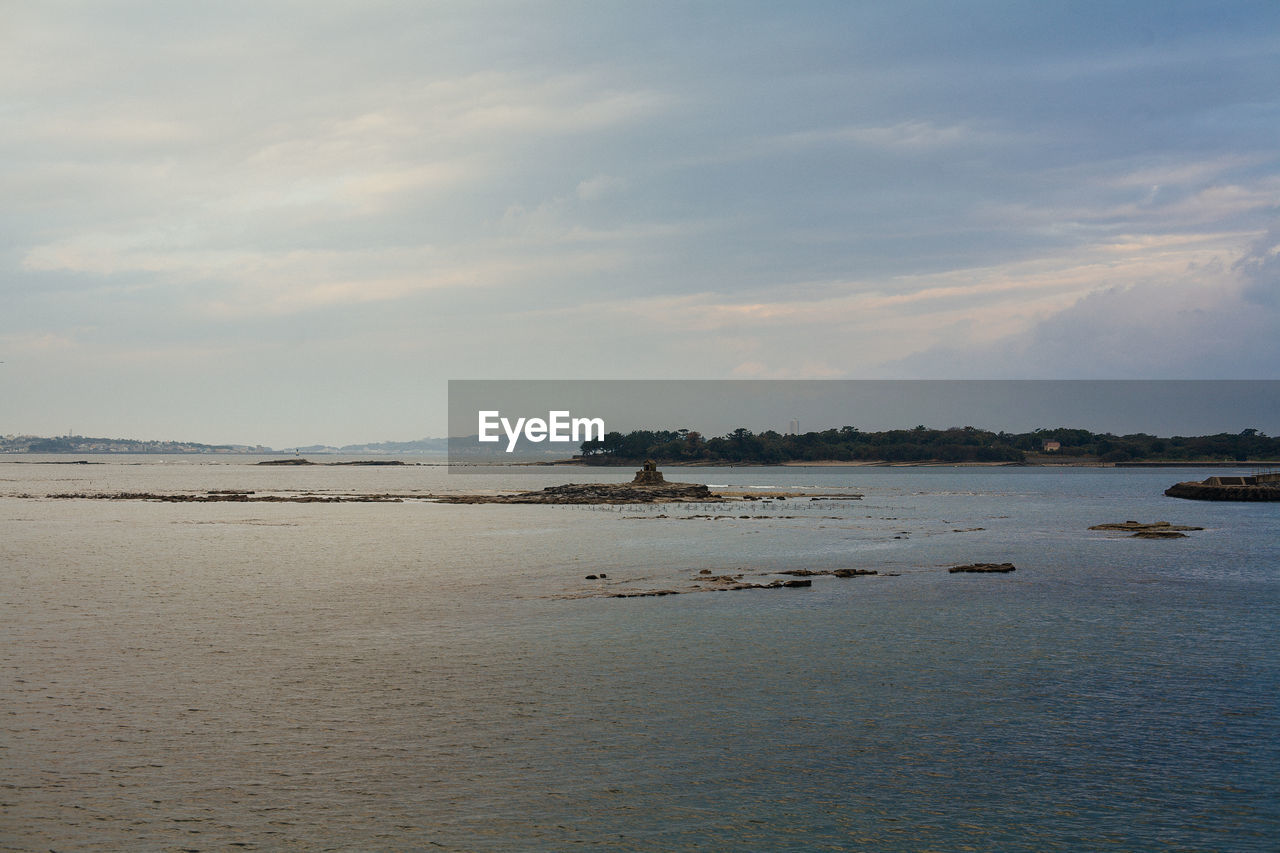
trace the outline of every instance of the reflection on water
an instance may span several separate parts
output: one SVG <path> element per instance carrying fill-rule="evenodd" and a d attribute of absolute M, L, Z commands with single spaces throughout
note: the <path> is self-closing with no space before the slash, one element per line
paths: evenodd
<path fill-rule="evenodd" d="M 778 501 L 706 520 L 703 508 L 367 504 L 174 504 L 17 498 L 69 491 L 313 490 L 325 493 L 533 488 L 569 481 L 628 480 L 631 472 L 533 468 L 502 475 L 449 475 L 439 468 L 260 468 L 244 462 L 137 464 L 92 466 L 0 464 L 0 553 L 5 709 L 0 846 L 14 850 L 185 849 L 352 849 L 558 850 L 576 844 L 620 850 L 723 849 L 1025 850 L 1146 849 L 1266 850 L 1279 833 L 1276 622 L 1279 506 L 1190 503 L 1162 497 L 1163 487 L 1200 472 L 1020 469 L 689 469 L 668 479 L 864 493 L 863 501 Z M 815 578 L 811 588 L 610 600 L 598 592 L 686 584 L 703 569 L 755 572 L 843 567 L 872 568 L 898 577 Z M 1086 530 L 1090 524 L 1134 518 L 1205 526 L 1182 541 L 1148 541 Z M 1010 561 L 1019 567 L 1012 575 L 948 575 L 955 563 Z"/>

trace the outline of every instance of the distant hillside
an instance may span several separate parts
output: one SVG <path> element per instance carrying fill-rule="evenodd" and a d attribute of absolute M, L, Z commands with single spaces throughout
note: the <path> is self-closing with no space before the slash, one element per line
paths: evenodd
<path fill-rule="evenodd" d="M 448 439 L 425 438 L 414 441 L 386 442 L 340 446 L 316 445 L 281 448 L 274 448 L 262 445 L 221 444 L 215 445 L 184 441 L 146 440 L 73 436 L 47 437 L 24 435 L 0 436 L 0 453 L 133 453 L 137 454 L 228 453 L 276 453 L 290 451 L 314 453 L 386 455 L 391 454 L 407 455 L 416 454 L 445 455 L 448 451 Z"/>
<path fill-rule="evenodd" d="M 89 437 L 77 435 L 51 438 L 25 435 L 0 436 L 0 453 L 129 453 L 142 454 L 249 453 L 272 452 L 271 448 L 259 445 L 255 446 L 227 444 L 223 445 L 211 445 L 193 442 Z"/>
<path fill-rule="evenodd" d="M 405 455 L 415 454 L 444 455 L 449 451 L 448 438 L 427 438 L 411 441 L 394 441 L 338 446 L 321 445 L 301 446 L 295 449 L 300 452 L 309 453 L 371 454 L 376 455 L 392 454 Z"/>

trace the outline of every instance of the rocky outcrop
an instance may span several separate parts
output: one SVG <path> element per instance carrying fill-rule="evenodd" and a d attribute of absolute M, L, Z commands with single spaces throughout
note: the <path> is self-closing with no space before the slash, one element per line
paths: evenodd
<path fill-rule="evenodd" d="M 316 463 L 304 458 L 292 458 L 288 459 L 267 460 L 258 462 L 257 465 L 311 465 L 320 464 L 332 466 L 403 466 L 408 464 L 400 460 L 364 460 L 323 463 Z"/>
<path fill-rule="evenodd" d="M 1134 520 L 1128 520 L 1121 523 L 1107 523 L 1090 526 L 1089 530 L 1136 532 L 1163 531 L 1187 531 L 1202 530 L 1202 527 L 1183 525 L 1174 525 L 1166 521 L 1161 521 L 1145 523 Z"/>
<path fill-rule="evenodd" d="M 812 586 L 812 581 L 808 579 L 779 580 L 768 583 L 741 582 L 738 578 L 742 576 L 731 576 L 726 575 L 700 578 L 705 582 L 710 583 L 710 586 L 685 590 L 665 589 L 646 591 L 615 592 L 606 597 L 613 598 L 626 598 L 676 595 L 688 592 L 699 592 L 712 591 L 717 592 L 762 589 L 804 588 Z"/>
<path fill-rule="evenodd" d="M 1089 530 L 1127 532 L 1131 533 L 1130 538 L 1157 539 L 1165 539 L 1186 538 L 1184 531 L 1192 531 L 1203 530 L 1202 526 L 1174 525 L 1166 521 L 1160 521 L 1149 523 L 1144 523 L 1133 520 L 1129 520 L 1122 523 L 1108 523 L 1091 526 Z"/>
<path fill-rule="evenodd" d="M 1002 563 L 998 564 L 990 563 L 977 563 L 952 567 L 948 571 L 951 573 L 1006 573 L 1015 571 L 1016 567 L 1011 563 Z"/>
<path fill-rule="evenodd" d="M 831 570 L 817 570 L 801 569 L 781 571 L 777 574 L 789 575 L 798 577 L 831 576 L 845 578 L 880 574 L 877 570 L 842 568 Z"/>
<path fill-rule="evenodd" d="M 570 484 L 548 487 L 538 491 L 525 492 L 513 495 L 473 495 L 441 496 L 438 501 L 446 503 L 561 504 L 632 504 L 709 501 L 719 499 L 704 484 L 663 483 L 654 485 L 616 484 Z"/>

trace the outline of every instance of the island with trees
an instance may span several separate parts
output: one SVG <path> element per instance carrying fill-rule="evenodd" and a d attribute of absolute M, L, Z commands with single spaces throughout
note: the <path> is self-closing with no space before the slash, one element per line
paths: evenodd
<path fill-rule="evenodd" d="M 600 440 L 584 442 L 574 462 L 598 465 L 632 465 L 649 458 L 664 464 L 758 464 L 879 463 L 1022 464 L 1247 463 L 1280 459 L 1280 437 L 1270 437 L 1256 429 L 1214 435 L 1161 437 L 1147 434 L 1116 435 L 1071 428 L 1039 429 L 1024 433 L 995 432 L 969 426 L 935 430 L 921 425 L 914 428 L 874 432 L 850 426 L 800 434 L 783 434 L 773 431 L 755 433 L 742 427 L 719 437 L 707 438 L 695 430 L 637 430 L 627 433 L 609 432 Z"/>

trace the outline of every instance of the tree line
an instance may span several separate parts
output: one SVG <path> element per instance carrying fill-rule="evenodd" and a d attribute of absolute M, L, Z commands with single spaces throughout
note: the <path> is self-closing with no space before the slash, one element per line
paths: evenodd
<path fill-rule="evenodd" d="M 861 461 L 914 462 L 1023 462 L 1030 458 L 1060 457 L 1067 461 L 1095 460 L 1106 463 L 1133 461 L 1232 461 L 1280 459 L 1280 437 L 1269 437 L 1256 429 L 1205 436 L 1162 437 L 1140 433 L 1121 436 L 1070 428 L 1040 429 L 1024 433 L 994 432 L 969 426 L 935 430 L 921 425 L 911 429 L 870 432 L 850 426 L 795 435 L 769 431 L 755 433 L 742 427 L 724 435 L 708 438 L 693 430 L 636 430 L 628 433 L 610 432 L 601 439 L 581 444 L 581 460 L 589 464 L 630 464 L 648 459 L 668 463 L 734 463 L 779 464 L 786 462 Z"/>

